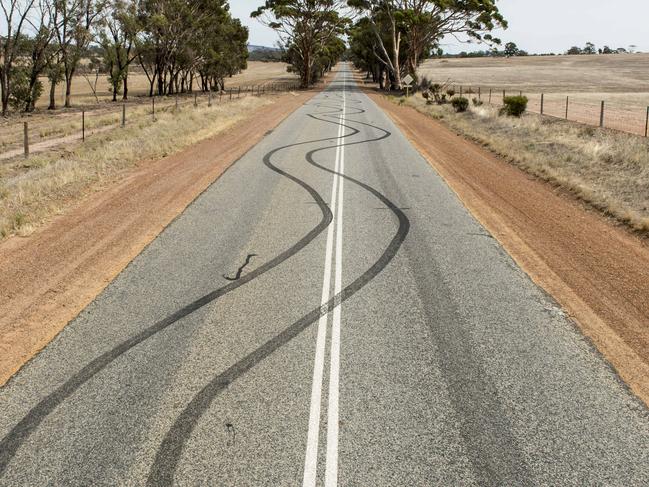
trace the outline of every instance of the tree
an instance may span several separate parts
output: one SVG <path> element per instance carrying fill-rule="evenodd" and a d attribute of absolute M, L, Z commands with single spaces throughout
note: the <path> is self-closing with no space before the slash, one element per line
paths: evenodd
<path fill-rule="evenodd" d="M 119 89 L 123 84 L 123 99 L 128 100 L 128 69 L 130 65 L 137 57 L 134 47 L 140 28 L 137 17 L 136 2 L 129 0 L 110 0 L 104 9 L 97 25 L 97 38 L 104 52 L 104 61 L 108 71 L 108 78 L 112 88 L 113 95 L 112 100 L 116 102 Z"/>
<path fill-rule="evenodd" d="M 582 54 L 582 49 L 576 46 L 572 46 L 567 52 L 568 55 L 577 55 Z"/>
<path fill-rule="evenodd" d="M 602 53 L 605 54 L 611 54 L 615 52 L 608 46 L 604 46 L 602 49 Z"/>
<path fill-rule="evenodd" d="M 347 22 L 345 18 L 339 14 L 344 5 L 342 0 L 266 0 L 265 4 L 250 15 L 257 18 L 264 24 L 272 28 L 279 34 L 282 44 L 288 55 L 288 60 L 294 70 L 298 72 L 303 87 L 309 87 L 317 77 L 320 70 L 316 63 L 320 55 L 333 40 L 341 35 Z"/>
<path fill-rule="evenodd" d="M 516 56 L 519 54 L 519 50 L 516 44 L 512 42 L 509 42 L 505 44 L 504 52 L 506 56 L 511 57 Z"/>
<path fill-rule="evenodd" d="M 71 104 L 71 89 L 73 77 L 77 69 L 82 56 L 90 43 L 92 38 L 90 30 L 101 11 L 103 7 L 103 2 L 92 0 L 54 0 L 54 23 L 59 52 L 58 57 L 61 63 L 65 85 L 65 107 L 69 108 Z"/>
<path fill-rule="evenodd" d="M 11 91 L 11 82 L 13 75 L 14 65 L 19 53 L 24 30 L 28 21 L 28 17 L 34 5 L 35 0 L 0 0 L 0 7 L 3 16 L 2 19 L 7 31 L 6 35 L 0 38 L 0 51 L 2 58 L 0 65 L 0 96 L 2 108 L 2 116 L 6 115 L 8 111 Z"/>
<path fill-rule="evenodd" d="M 390 72 L 393 83 L 400 88 L 402 75 L 407 72 L 416 78 L 416 70 L 421 61 L 432 49 L 437 48 L 440 41 L 445 35 L 464 36 L 475 41 L 499 44 L 499 40 L 493 37 L 489 32 L 498 27 L 507 28 L 507 23 L 500 13 L 493 0 L 348 0 L 348 4 L 371 23 L 377 41 L 379 45 L 378 54 L 380 60 Z M 405 44 L 405 54 L 401 54 Z"/>
<path fill-rule="evenodd" d="M 588 54 L 586 55 L 596 54 L 596 52 L 597 52 L 594 44 L 590 42 L 587 42 L 586 45 L 582 51 L 582 54 Z"/>
<path fill-rule="evenodd" d="M 43 90 L 41 82 L 39 78 L 45 72 L 53 57 L 56 53 L 56 49 L 51 45 L 54 38 L 54 28 L 52 12 L 53 4 L 51 0 L 39 0 L 38 4 L 36 22 L 30 22 L 35 32 L 33 36 L 28 43 L 29 48 L 27 70 L 28 68 L 28 84 L 26 96 L 24 102 L 24 110 L 31 113 L 35 108 L 35 104 Z"/>

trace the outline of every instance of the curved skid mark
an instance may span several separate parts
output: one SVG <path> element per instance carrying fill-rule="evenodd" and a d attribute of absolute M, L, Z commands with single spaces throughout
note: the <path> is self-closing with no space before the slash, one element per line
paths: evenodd
<path fill-rule="evenodd" d="M 356 179 L 320 165 L 313 160 L 312 156 L 315 150 L 306 155 L 308 162 L 322 170 L 341 177 L 367 191 L 373 195 L 396 215 L 399 225 L 398 230 L 379 259 L 364 273 L 327 302 L 326 306 L 318 306 L 270 340 L 212 379 L 190 402 L 180 414 L 166 434 L 156 456 L 147 480 L 148 487 L 173 485 L 175 473 L 181 458 L 183 450 L 192 433 L 201 417 L 210 406 L 213 400 L 233 382 L 278 350 L 323 316 L 327 314 L 356 293 L 376 277 L 394 258 L 409 232 L 410 222 L 406 215 L 385 196 L 370 186 Z M 345 119 L 350 122 L 356 123 L 382 131 L 384 135 L 379 138 L 347 143 L 339 146 L 348 146 L 380 140 L 390 137 L 391 133 L 385 129 L 366 123 Z M 324 120 L 309 114 L 310 117 L 349 128 L 353 128 L 345 124 L 340 124 L 334 121 Z"/>
<path fill-rule="evenodd" d="M 237 280 L 203 296 L 133 336 L 101 355 L 85 366 L 58 388 L 46 396 L 29 411 L 10 431 L 0 442 L 0 478 L 6 469 L 20 447 L 38 427 L 45 418 L 82 386 L 114 361 L 136 346 L 204 306 L 246 284 L 284 262 L 304 248 L 328 227 L 333 218 L 330 209 L 317 191 L 305 182 L 273 165 L 271 161 L 272 156 L 285 149 L 316 143 L 328 141 L 330 137 L 296 143 L 276 148 L 264 156 L 263 161 L 268 168 L 298 184 L 308 192 L 317 204 L 323 215 L 321 221 L 314 228 L 295 244 L 274 258 Z M 353 132 L 343 137 L 350 137 L 360 132 L 353 128 Z M 329 150 L 336 147 L 327 147 L 311 151 Z M 338 107 L 337 112 L 342 111 Z"/>

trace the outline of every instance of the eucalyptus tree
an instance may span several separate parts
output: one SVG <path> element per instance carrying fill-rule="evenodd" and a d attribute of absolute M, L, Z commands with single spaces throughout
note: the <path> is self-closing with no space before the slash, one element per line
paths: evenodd
<path fill-rule="evenodd" d="M 381 62 L 390 72 L 395 84 L 401 88 L 401 76 L 408 72 L 416 78 L 417 67 L 428 52 L 437 45 L 444 36 L 465 37 L 470 40 L 498 44 L 499 40 L 490 34 L 495 28 L 507 28 L 507 23 L 496 6 L 496 0 L 348 0 L 348 4 L 359 14 L 368 19 L 378 46 L 375 54 Z M 402 55 L 401 43 L 407 44 L 406 52 Z"/>
<path fill-rule="evenodd" d="M 319 71 L 317 64 L 318 57 L 330 42 L 342 35 L 349 20 L 342 13 L 345 9 L 344 1 L 340 0 L 266 0 L 265 4 L 251 14 L 264 24 L 272 28 L 278 33 L 282 45 L 286 50 L 289 56 L 288 60 L 301 79 L 302 87 L 309 87 L 317 76 Z"/>
<path fill-rule="evenodd" d="M 25 30 L 28 26 L 28 18 L 36 0 L 0 0 L 0 9 L 3 13 L 1 18 L 3 26 L 6 30 L 5 34 L 0 33 L 0 53 L 2 58 L 0 61 L 0 97 L 2 108 L 2 115 L 4 116 L 8 113 L 11 90 L 11 82 L 13 73 L 20 49 Z"/>
<path fill-rule="evenodd" d="M 106 4 L 96 25 L 96 38 L 103 50 L 104 62 L 108 72 L 108 79 L 111 85 L 113 102 L 117 100 L 118 92 L 123 85 L 123 99 L 128 100 L 128 71 L 131 64 L 137 57 L 135 46 L 140 27 L 137 15 L 137 3 L 133 0 L 110 0 Z"/>
<path fill-rule="evenodd" d="M 27 83 L 25 95 L 22 101 L 26 112 L 32 112 L 35 108 L 35 104 L 42 92 L 42 83 L 39 78 L 47 69 L 56 52 L 56 48 L 52 45 L 54 38 L 54 33 L 53 0 L 38 0 L 34 6 L 34 13 L 33 20 L 29 21 L 33 34 L 28 43 L 28 50 L 26 53 L 27 61 L 25 74 Z"/>
<path fill-rule="evenodd" d="M 65 107 L 69 108 L 71 104 L 71 92 L 72 82 L 82 57 L 92 40 L 91 29 L 103 9 L 104 4 L 103 0 L 55 0 L 53 12 L 56 37 L 63 76 L 65 83 Z"/>

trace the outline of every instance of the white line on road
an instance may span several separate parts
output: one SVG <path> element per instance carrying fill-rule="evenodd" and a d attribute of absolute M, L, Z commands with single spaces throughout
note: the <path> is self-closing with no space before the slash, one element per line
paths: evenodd
<path fill-rule="evenodd" d="M 325 480 L 325 487 L 333 487 L 337 485 L 338 465 L 339 396 L 340 343 L 341 313 L 341 303 L 338 303 L 333 312 L 330 360 L 330 370 L 328 404 L 327 437 L 327 446 Z M 343 201 L 344 178 L 340 177 L 338 192 L 338 209 L 336 236 L 335 274 L 334 287 L 334 295 L 340 295 L 342 288 L 342 256 L 343 234 Z M 344 174 L 345 147 L 341 145 L 340 166 L 339 174 Z M 340 118 L 340 123 L 343 123 L 345 108 L 344 87 L 343 90 L 343 114 Z"/>
<path fill-rule="evenodd" d="M 331 286 L 332 263 L 334 254 L 334 229 L 336 234 L 335 253 L 334 295 L 340 294 L 342 286 L 342 260 L 343 178 L 338 174 L 344 174 L 344 148 L 342 144 L 345 129 L 343 125 L 346 107 L 345 90 L 345 80 L 343 80 L 343 104 L 338 133 L 339 144 L 336 153 L 330 206 L 334 218 L 328 229 L 327 237 L 321 306 L 326 306 L 330 298 Z M 315 355 L 308 431 L 303 480 L 303 487 L 316 487 L 319 436 L 327 327 L 329 314 L 325 313 L 319 318 Z M 329 392 L 327 434 L 327 448 L 325 474 L 325 486 L 330 487 L 337 485 L 338 443 L 338 406 L 340 339 L 341 308 L 339 303 L 333 311 Z"/>
<path fill-rule="evenodd" d="M 318 443 L 320 424 L 320 414 L 322 398 L 322 388 L 324 368 L 324 360 L 327 330 L 328 314 L 323 314 L 319 320 L 314 365 L 307 444 L 303 481 L 303 487 L 314 487 L 316 483 L 317 469 Z M 334 219 L 327 232 L 327 237 L 321 306 L 326 306 L 330 298 L 331 282 L 331 275 L 335 222 L 337 218 L 337 209 L 338 183 L 342 184 L 342 178 L 334 174 L 331 198 L 331 209 Z M 341 172 L 340 165 L 344 148 L 339 144 L 336 153 L 334 169 L 336 173 Z M 339 124 L 338 139 L 341 143 L 345 128 Z M 343 117 L 345 108 L 343 100 Z M 338 277 L 338 270 L 335 275 Z"/>

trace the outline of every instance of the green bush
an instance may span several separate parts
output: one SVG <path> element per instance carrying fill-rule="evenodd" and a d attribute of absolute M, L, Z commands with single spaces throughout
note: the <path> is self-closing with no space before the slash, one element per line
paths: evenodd
<path fill-rule="evenodd" d="M 452 98 L 455 94 L 456 93 L 455 90 L 451 89 L 448 89 L 447 92 L 446 92 L 449 98 Z"/>
<path fill-rule="evenodd" d="M 477 106 L 482 106 L 484 102 L 480 100 L 479 99 L 474 97 L 472 100 L 474 106 L 479 107 Z"/>
<path fill-rule="evenodd" d="M 467 111 L 469 105 L 469 101 L 467 98 L 463 97 L 458 97 L 452 99 L 451 103 L 456 112 L 458 113 Z"/>
<path fill-rule="evenodd" d="M 524 96 L 510 96 L 504 98 L 504 105 L 500 113 L 505 115 L 517 117 L 521 117 L 527 108 L 528 98 Z"/>

